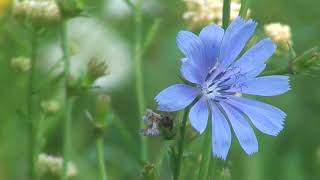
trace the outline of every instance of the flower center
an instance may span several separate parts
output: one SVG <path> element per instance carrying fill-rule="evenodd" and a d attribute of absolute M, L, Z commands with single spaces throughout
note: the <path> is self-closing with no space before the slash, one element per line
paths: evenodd
<path fill-rule="evenodd" d="M 211 84 L 211 85 L 207 83 L 205 83 L 204 86 L 201 87 L 201 90 L 202 94 L 208 98 L 213 99 L 217 96 L 221 95 L 220 91 L 219 93 L 220 88 L 217 85 L 217 83 Z"/>

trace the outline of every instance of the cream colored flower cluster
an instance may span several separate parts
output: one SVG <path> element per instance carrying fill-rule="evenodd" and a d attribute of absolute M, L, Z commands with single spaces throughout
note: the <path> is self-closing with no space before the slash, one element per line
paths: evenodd
<path fill-rule="evenodd" d="M 60 176 L 63 171 L 63 160 L 61 157 L 57 157 L 49 155 L 43 153 L 39 155 L 38 160 L 38 166 L 40 174 L 43 175 L 48 174 L 54 176 Z M 71 162 L 68 163 L 67 172 L 67 177 L 70 178 L 75 177 L 77 174 L 77 170 L 75 165 Z"/>
<path fill-rule="evenodd" d="M 183 17 L 187 22 L 190 26 L 192 28 L 202 27 L 211 23 L 215 23 L 220 25 L 222 24 L 223 4 L 223 0 L 184 0 L 186 4 L 187 8 L 187 10 L 183 15 Z M 230 8 L 230 19 L 231 21 L 235 19 L 239 14 L 239 13 L 241 6 L 239 0 L 232 0 Z M 250 10 L 248 10 L 248 17 L 250 13 Z"/>
<path fill-rule="evenodd" d="M 290 26 L 284 24 L 278 23 L 271 23 L 264 26 L 264 30 L 267 36 L 268 36 L 272 39 L 274 43 L 276 43 L 281 50 L 286 50 L 286 52 L 289 48 L 288 44 L 292 45 L 292 35 Z"/>
<path fill-rule="evenodd" d="M 45 22 L 55 22 L 60 20 L 61 16 L 60 11 L 58 5 L 55 0 L 26 0 L 20 1 L 16 0 L 14 3 L 13 8 L 13 14 L 19 17 L 30 18 L 31 20 Z"/>

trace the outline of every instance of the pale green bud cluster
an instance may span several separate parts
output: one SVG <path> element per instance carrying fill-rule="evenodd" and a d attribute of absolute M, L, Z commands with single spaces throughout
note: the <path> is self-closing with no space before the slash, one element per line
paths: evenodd
<path fill-rule="evenodd" d="M 44 100 L 40 102 L 40 105 L 43 112 L 50 115 L 57 113 L 60 109 L 60 105 L 59 102 L 58 102 L 54 100 Z"/>
<path fill-rule="evenodd" d="M 18 72 L 26 72 L 30 70 L 31 68 L 31 62 L 30 58 L 22 56 L 18 56 L 20 57 L 15 57 L 11 59 L 11 67 Z"/>

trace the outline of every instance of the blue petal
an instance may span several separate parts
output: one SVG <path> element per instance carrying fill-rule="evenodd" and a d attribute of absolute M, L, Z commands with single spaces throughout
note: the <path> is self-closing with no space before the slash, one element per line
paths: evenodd
<path fill-rule="evenodd" d="M 210 70 L 216 62 L 219 55 L 221 43 L 224 34 L 224 30 L 220 26 L 213 24 L 211 24 L 202 29 L 199 35 L 200 39 L 201 39 L 205 46 L 205 48 L 207 63 L 208 70 Z"/>
<path fill-rule="evenodd" d="M 253 34 L 257 24 L 252 20 L 251 19 L 246 22 L 244 22 L 241 18 L 237 18 L 228 28 L 225 33 L 222 41 L 220 55 L 219 59 L 221 62 L 221 68 L 224 69 L 228 67 L 236 58 L 240 53 L 245 46 L 247 42 L 251 37 Z"/>
<path fill-rule="evenodd" d="M 224 160 L 225 160 L 228 154 L 231 144 L 231 134 L 230 127 L 225 117 L 218 107 L 217 107 L 215 103 L 211 102 L 212 122 L 212 144 L 213 154 L 218 157 Z"/>
<path fill-rule="evenodd" d="M 168 112 L 177 111 L 184 108 L 190 104 L 196 98 L 198 94 L 198 90 L 190 86 L 183 84 L 175 84 L 165 89 L 158 94 L 155 98 L 156 101 L 158 105 L 158 109 L 161 111 L 166 111 Z"/>
<path fill-rule="evenodd" d="M 238 97 L 232 97 L 227 100 L 227 102 L 235 107 L 236 107 L 241 111 L 248 116 L 248 117 L 257 128 L 263 133 L 275 136 L 280 132 L 283 128 L 284 119 L 286 115 L 284 112 L 277 108 L 268 104 L 267 104 L 257 101 L 247 99 Z"/>
<path fill-rule="evenodd" d="M 191 109 L 189 114 L 189 118 L 192 126 L 201 134 L 203 133 L 206 128 L 209 114 L 207 103 L 207 98 L 203 96 Z"/>
<path fill-rule="evenodd" d="M 203 78 L 204 79 L 207 73 L 206 70 L 207 69 L 205 51 L 205 47 L 203 43 L 198 36 L 197 36 L 191 32 L 187 31 L 180 31 L 177 36 L 176 41 L 179 48 L 190 62 L 192 66 L 196 68 L 201 74 Z"/>
<path fill-rule="evenodd" d="M 181 60 L 181 68 L 180 70 L 183 77 L 190 82 L 197 84 L 202 84 L 204 80 L 201 75 L 199 71 L 199 70 L 192 65 L 189 59 L 185 58 Z"/>
<path fill-rule="evenodd" d="M 258 77 L 254 79 L 249 80 L 245 82 L 241 83 L 241 92 L 245 94 L 257 95 L 262 96 L 273 96 L 282 94 L 290 90 L 289 82 L 289 78 L 288 76 L 274 75 L 272 76 Z"/>
<path fill-rule="evenodd" d="M 267 39 L 262 40 L 255 45 L 246 52 L 239 60 L 235 62 L 235 67 L 239 67 L 241 69 L 241 73 L 248 73 L 250 77 L 254 77 L 261 73 L 264 70 L 265 66 L 265 62 L 272 56 L 276 49 L 276 45 L 274 44 L 273 43 L 271 39 L 267 38 Z M 255 72 L 253 74 L 252 70 L 253 71 Z"/>
<path fill-rule="evenodd" d="M 241 146 L 246 153 L 250 155 L 258 151 L 258 142 L 253 130 L 251 126 L 239 112 L 231 106 L 223 102 L 220 103 L 228 117 L 230 122 L 237 137 Z"/>

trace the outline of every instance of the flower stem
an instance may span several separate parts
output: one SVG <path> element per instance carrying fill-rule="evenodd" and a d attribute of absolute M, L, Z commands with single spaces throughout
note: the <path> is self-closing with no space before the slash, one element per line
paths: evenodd
<path fill-rule="evenodd" d="M 202 153 L 201 163 L 199 173 L 199 180 L 204 180 L 208 179 L 208 174 L 210 166 L 211 154 L 211 134 L 211 121 L 208 122 L 207 128 L 205 132 L 203 140 Z"/>
<path fill-rule="evenodd" d="M 142 69 L 143 71 L 142 64 L 142 51 L 143 53 L 142 44 L 142 12 L 141 8 L 142 4 L 142 0 L 140 0 L 134 9 L 135 13 L 134 17 L 135 25 L 135 68 L 136 88 L 136 94 L 139 111 L 139 117 L 140 119 L 143 115 L 145 107 L 143 84 L 143 74 Z M 141 150 L 141 160 L 146 161 L 147 157 L 147 141 L 146 137 L 142 136 L 140 136 Z M 140 128 L 143 128 L 144 124 L 143 121 L 140 121 Z"/>
<path fill-rule="evenodd" d="M 230 8 L 231 0 L 224 0 L 223 5 L 223 28 L 226 29 L 228 27 L 230 19 Z"/>
<path fill-rule="evenodd" d="M 63 167 L 62 180 L 67 180 L 67 166 L 70 158 L 71 140 L 71 135 L 72 117 L 71 119 L 72 113 L 72 109 L 73 99 L 68 92 L 68 79 L 70 75 L 70 63 L 69 50 L 69 46 L 67 30 L 68 26 L 67 25 L 68 21 L 67 20 L 63 20 L 61 30 L 61 43 L 63 52 L 64 66 L 64 70 L 65 76 L 64 74 L 65 92 L 65 106 L 64 117 L 64 121 L 63 148 Z"/>
<path fill-rule="evenodd" d="M 248 9 L 250 4 L 251 0 L 242 0 L 241 2 L 241 6 L 240 10 L 239 15 L 240 16 L 244 19 L 246 18 Z"/>
<path fill-rule="evenodd" d="M 184 112 L 181 126 L 179 130 L 179 136 L 177 137 L 178 155 L 176 159 L 176 165 L 174 171 L 174 180 L 178 180 L 180 175 L 182 159 L 183 159 L 183 151 L 184 147 L 185 133 L 186 127 L 189 111 L 190 108 L 186 108 Z"/>
<path fill-rule="evenodd" d="M 96 150 L 98 162 L 99 169 L 100 175 L 100 179 L 103 180 L 107 180 L 107 175 L 105 166 L 104 157 L 104 145 L 102 133 L 101 135 L 97 135 L 96 140 Z"/>
<path fill-rule="evenodd" d="M 38 135 L 39 123 L 38 119 L 35 118 L 33 113 L 34 109 L 33 103 L 34 99 L 34 93 L 35 71 L 36 56 L 37 46 L 37 39 L 36 28 L 32 26 L 31 39 L 31 66 L 28 83 L 27 105 L 28 117 L 28 119 L 30 123 L 30 161 L 30 180 L 34 180 L 38 179 L 37 166 L 37 161 L 39 150 Z"/>

